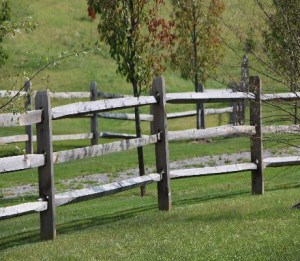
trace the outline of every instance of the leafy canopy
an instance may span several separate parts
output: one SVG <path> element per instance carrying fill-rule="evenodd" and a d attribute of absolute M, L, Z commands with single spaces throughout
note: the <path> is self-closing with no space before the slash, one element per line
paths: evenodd
<path fill-rule="evenodd" d="M 223 3 L 219 0 L 172 0 L 176 22 L 175 29 L 178 42 L 177 47 L 172 57 L 173 65 L 180 69 L 182 76 L 193 81 L 196 86 L 198 82 L 206 83 L 205 82 L 214 69 L 219 63 L 222 57 L 221 47 L 219 19 L 224 9 Z"/>
<path fill-rule="evenodd" d="M 167 21 L 163 18 L 159 16 L 160 7 L 164 4 L 164 0 L 156 0 L 152 1 L 142 0 L 121 0 L 117 1 L 95 0 L 88 0 L 88 5 L 93 7 L 100 16 L 100 21 L 98 27 L 101 39 L 109 45 L 111 57 L 117 61 L 117 72 L 126 77 L 127 81 L 132 83 L 134 91 L 138 88 L 140 92 L 142 88 L 150 86 L 153 77 L 162 73 L 166 69 L 163 65 L 163 61 L 165 57 L 163 50 L 172 45 L 174 39 L 171 30 L 174 25 L 172 21 Z"/>
<path fill-rule="evenodd" d="M 11 17 L 10 16 L 10 8 L 8 4 L 8 2 L 4 1 L 3 0 L 0 9 L 0 66 L 3 64 L 8 57 L 7 53 L 4 51 L 2 46 L 1 45 L 1 44 L 6 33 L 7 33 L 4 24 L 9 21 Z"/>
<path fill-rule="evenodd" d="M 265 49 L 272 63 L 272 64 L 290 86 L 292 91 L 299 91 L 300 85 L 300 0 L 291 0 L 287 1 L 283 0 L 273 0 L 273 12 L 268 13 L 265 11 L 266 16 L 269 29 L 264 35 L 265 43 Z"/>

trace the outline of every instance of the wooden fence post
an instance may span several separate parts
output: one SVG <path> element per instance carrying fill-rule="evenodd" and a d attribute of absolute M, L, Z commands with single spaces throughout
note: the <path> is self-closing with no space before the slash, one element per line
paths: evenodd
<path fill-rule="evenodd" d="M 48 205 L 47 210 L 40 212 L 40 218 L 41 240 L 50 240 L 55 239 L 56 235 L 56 219 L 54 187 L 54 175 L 53 158 L 52 135 L 52 117 L 50 99 L 49 93 L 45 91 L 36 93 L 35 104 L 36 110 L 43 109 L 42 122 L 36 125 L 37 133 L 37 154 L 44 154 L 45 158 L 45 165 L 38 168 L 39 184 L 39 197 L 43 200 L 47 201 Z"/>
<path fill-rule="evenodd" d="M 205 112 L 204 110 L 205 108 L 203 103 L 197 103 L 196 105 L 197 129 L 205 129 Z M 197 87 L 197 92 L 202 92 L 204 91 L 204 87 L 200 82 Z"/>
<path fill-rule="evenodd" d="M 151 105 L 151 113 L 153 116 L 153 121 L 151 124 L 151 133 L 153 134 L 160 133 L 160 141 L 155 144 L 156 162 L 156 167 L 157 173 L 161 173 L 161 180 L 158 184 L 158 204 L 159 210 L 170 210 L 172 205 L 171 196 L 170 178 L 169 159 L 168 135 L 167 116 L 165 106 L 166 108 L 166 99 L 165 82 L 163 77 L 158 77 L 154 79 L 153 84 L 151 91 L 151 94 L 156 97 L 158 103 Z"/>
<path fill-rule="evenodd" d="M 249 88 L 250 92 L 254 93 L 255 99 L 250 101 L 250 125 L 255 126 L 256 131 L 255 135 L 251 136 L 251 161 L 257 165 L 257 170 L 252 170 L 252 194 L 264 194 L 263 170 L 264 169 L 263 162 L 263 156 L 262 133 L 262 105 L 260 96 L 261 92 L 260 88 L 261 88 L 260 78 L 257 76 L 251 76 L 249 79 Z"/>
<path fill-rule="evenodd" d="M 238 115 L 238 105 L 236 101 L 233 101 L 231 105 L 232 105 L 233 109 L 232 113 L 230 115 L 230 123 L 231 125 L 236 126 L 238 121 L 237 119 Z M 229 88 L 232 89 L 232 92 L 237 92 L 237 88 L 236 83 L 232 82 L 229 84 Z"/>
<path fill-rule="evenodd" d="M 97 113 L 93 113 L 91 119 L 91 132 L 93 135 L 91 139 L 91 145 L 98 145 L 99 142 L 98 141 L 99 136 L 98 125 L 98 117 Z M 91 101 L 95 101 L 98 99 L 98 95 L 97 84 L 95 81 L 92 81 L 90 84 L 90 99 Z"/>
<path fill-rule="evenodd" d="M 32 125 L 29 125 L 25 126 L 25 134 L 29 135 L 28 136 L 28 141 L 25 142 L 25 150 L 26 154 L 32 154 L 33 152 L 33 138 L 32 140 L 33 134 L 32 129 Z M 25 81 L 24 86 L 26 88 L 24 88 L 27 93 L 25 97 L 25 111 L 28 111 L 32 109 L 31 90 L 32 85 L 31 81 Z"/>
<path fill-rule="evenodd" d="M 241 80 L 239 88 L 239 91 L 243 92 L 247 92 L 248 90 L 249 76 L 249 72 L 248 59 L 247 55 L 244 55 L 243 58 L 241 66 Z M 245 101 L 241 101 L 240 103 L 239 101 L 239 115 L 238 120 L 239 118 L 239 124 L 242 125 L 245 123 L 245 109 L 246 109 L 245 105 L 246 105 Z"/>

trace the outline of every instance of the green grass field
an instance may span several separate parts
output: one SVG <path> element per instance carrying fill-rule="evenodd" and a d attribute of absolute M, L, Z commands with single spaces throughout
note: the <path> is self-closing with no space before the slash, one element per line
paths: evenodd
<path fill-rule="evenodd" d="M 299 210 L 291 209 L 293 205 L 299 202 L 300 174 L 299 166 L 280 168 L 268 168 L 265 173 L 266 194 L 262 196 L 251 196 L 251 173 L 247 172 L 227 175 L 187 179 L 172 181 L 173 208 L 169 213 L 157 211 L 156 185 L 150 185 L 146 197 L 141 198 L 137 189 L 107 197 L 63 207 L 57 209 L 57 239 L 52 242 L 39 242 L 39 215 L 35 214 L 0 222 L 0 260 L 256 260 L 300 260 L 300 233 Z M 39 24 L 37 29 L 30 33 L 17 33 L 15 37 L 10 36 L 5 38 L 4 45 L 10 57 L 5 66 L 1 68 L 0 89 L 18 89 L 25 80 L 24 75 L 31 76 L 50 60 L 59 57 L 60 53 L 68 54 L 80 49 L 82 44 L 89 45 L 98 39 L 97 21 L 91 22 L 87 16 L 85 0 L 64 1 L 50 0 L 40 1 L 16 0 L 11 2 L 14 17 L 32 16 Z M 104 45 L 98 50 L 64 60 L 55 66 L 51 66 L 38 75 L 33 81 L 34 90 L 48 89 L 52 91 L 88 91 L 90 80 L 96 80 L 100 89 L 106 92 L 131 94 L 131 89 L 128 83 L 115 73 L 116 65 L 109 57 L 108 48 Z M 120 171 L 137 167 L 136 150 L 114 154 L 62 164 L 55 166 L 55 180 L 57 188 L 62 189 L 61 181 L 77 177 L 98 173 L 109 173 L 113 175 Z M 212 139 L 211 143 L 175 142 L 170 143 L 170 160 L 174 161 L 194 157 L 249 151 L 249 138 Z M 37 169 L 1 175 L 0 182 L 0 207 L 8 206 L 36 200 L 37 196 L 27 196 L 9 199 L 4 199 L 1 193 L 2 189 L 20 185 L 37 183 Z M 246 30 L 251 16 L 257 16 L 256 22 L 260 22 L 259 13 L 253 1 L 226 0 L 225 21 L 229 23 L 236 23 L 241 29 Z M 225 49 L 223 62 L 217 70 L 218 79 L 227 83 L 232 80 L 239 81 L 240 75 L 240 58 L 229 49 Z M 89 129 L 89 121 L 72 119 L 54 122 L 54 134 L 88 133 Z M 281 149 L 287 149 L 291 143 L 299 147 L 298 135 L 279 137 L 274 135 L 265 137 L 264 147 L 275 152 Z M 168 92 L 193 91 L 192 82 L 181 79 L 178 72 L 168 70 L 165 74 Z M 100 130 L 130 133 L 134 133 L 134 123 L 130 122 L 100 119 Z M 54 151 L 70 149 L 89 145 L 89 140 L 54 142 Z M 195 124 L 195 118 L 169 120 L 169 130 L 193 128 Z M 25 144 L 0 145 L 0 157 L 21 154 Z M 264 106 L 264 122 L 271 123 L 279 113 L 274 107 Z M 155 168 L 153 145 L 145 148 L 146 168 Z M 211 126 L 228 124 L 228 117 L 209 116 L 206 125 Z M 285 91 L 282 87 L 262 76 L 264 92 L 273 89 Z M 23 134 L 24 128 L 0 128 L 0 136 Z M 224 28 L 224 38 L 237 49 L 241 46 L 229 29 Z M 189 110 L 193 109 L 195 105 L 185 105 L 179 106 L 169 105 L 168 112 Z M 206 84 L 207 88 L 226 88 L 221 84 L 211 79 Z M 143 133 L 149 133 L 149 123 L 142 123 Z M 165 14 L 171 9 L 168 3 L 162 12 Z M 53 106 L 68 102 L 53 100 Z M 223 107 L 224 105 L 216 104 L 208 106 Z M 147 113 L 149 109 L 143 107 L 143 112 Z M 255 67 L 260 67 L 250 58 Z M 251 76 L 257 73 L 251 70 Z M 100 139 L 104 143 L 110 140 Z M 247 10 L 246 15 L 242 11 Z"/>
<path fill-rule="evenodd" d="M 289 176 L 289 184 L 278 184 L 279 179 L 267 182 L 267 193 L 263 196 L 251 196 L 249 173 L 197 179 L 180 180 L 172 182 L 173 198 L 173 209 L 169 213 L 157 211 L 156 201 L 156 190 L 154 184 L 149 187 L 148 197 L 140 198 L 138 190 L 126 192 L 118 195 L 76 204 L 57 209 L 58 237 L 54 242 L 39 242 L 38 215 L 31 215 L 1 222 L 1 256 L 3 260 L 83 260 L 235 260 L 299 260 L 299 211 L 289 208 L 299 200 L 299 171 L 294 171 Z M 295 184 L 290 183 L 293 175 Z M 273 176 L 269 171 L 266 176 Z"/>

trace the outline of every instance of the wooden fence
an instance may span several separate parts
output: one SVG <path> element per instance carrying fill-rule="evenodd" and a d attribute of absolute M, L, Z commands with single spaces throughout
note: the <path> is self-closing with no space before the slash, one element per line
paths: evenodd
<path fill-rule="evenodd" d="M 35 212 L 40 212 L 40 228 L 42 240 L 54 239 L 56 235 L 56 207 L 113 194 L 122 191 L 150 183 L 157 182 L 158 186 L 158 209 L 163 210 L 171 210 L 171 179 L 223 174 L 245 171 L 252 171 L 252 194 L 264 194 L 263 174 L 264 168 L 291 165 L 296 165 L 300 163 L 300 157 L 279 157 L 263 158 L 262 134 L 272 132 L 299 133 L 300 125 L 286 126 L 262 126 L 261 104 L 263 100 L 297 100 L 300 93 L 294 93 L 270 95 L 260 95 L 260 81 L 258 77 L 250 77 L 250 93 L 235 92 L 209 93 L 179 93 L 166 94 L 164 80 L 161 76 L 154 80 L 151 95 L 137 98 L 131 97 L 75 103 L 57 107 L 51 109 L 50 96 L 48 92 L 37 92 L 35 99 L 35 110 L 22 115 L 0 114 L 0 126 L 27 126 L 36 124 L 37 130 L 37 153 L 11 157 L 0 158 L 0 174 L 5 174 L 11 172 L 38 167 L 39 201 L 31 202 L 8 207 L 0 208 L 0 219 L 5 219 Z M 153 119 L 151 123 L 151 135 L 103 144 L 68 150 L 53 152 L 52 127 L 52 121 L 70 117 L 80 117 L 84 115 L 135 107 L 133 106 L 149 106 Z M 54 164 L 128 150 L 155 143 L 156 165 L 156 173 L 91 188 L 80 189 L 58 194 L 54 194 Z M 213 167 L 171 170 L 169 166 L 169 151 L 168 142 L 174 140 L 180 140 L 232 136 L 237 135 L 249 136 L 251 140 L 251 158 L 248 163 L 244 163 Z M 221 126 L 213 128 L 176 131 L 168 131 L 168 120 L 166 116 L 166 103 L 178 103 L 221 102 L 240 101 L 246 99 L 250 102 L 250 126 Z"/>
<path fill-rule="evenodd" d="M 83 116 L 91 119 L 91 126 L 90 133 L 59 135 L 53 135 L 52 140 L 54 141 L 73 140 L 90 139 L 92 145 L 98 144 L 98 138 L 117 138 L 126 139 L 135 138 L 136 134 L 128 134 L 111 132 L 99 131 L 98 122 L 98 118 L 99 118 L 135 121 L 135 113 L 95 112 L 97 113 L 86 114 Z M 204 108 L 203 103 L 198 104 L 201 111 L 200 114 L 196 110 L 190 111 L 170 113 L 166 114 L 168 119 L 175 119 L 194 116 L 201 117 L 201 121 L 204 125 L 205 115 L 222 114 L 230 114 L 230 124 L 237 125 L 239 121 L 239 115 L 238 104 L 237 102 L 233 102 L 232 106 L 218 109 L 208 108 Z M 97 83 L 93 80 L 90 85 L 90 92 L 49 92 L 50 99 L 90 99 L 90 101 L 95 101 L 99 99 L 111 99 L 131 97 L 133 96 L 118 94 L 107 93 L 97 89 Z M 33 142 L 36 142 L 37 138 L 33 133 L 31 125 L 25 125 L 25 133 L 21 135 L 8 136 L 0 137 L 0 144 L 5 144 L 21 142 L 25 142 L 25 151 L 28 155 L 33 153 Z M 25 82 L 25 90 L 20 92 L 0 90 L 0 97 L 12 97 L 16 95 L 25 97 L 24 101 L 25 103 L 25 110 L 29 111 L 33 105 L 32 104 L 32 99 L 36 94 L 36 92 L 31 92 L 32 85 L 31 82 Z M 153 121 L 153 116 L 148 114 L 140 114 L 140 120 L 149 122 Z M 215 93 L 221 90 L 214 90 Z M 237 91 L 233 87 L 232 91 Z"/>

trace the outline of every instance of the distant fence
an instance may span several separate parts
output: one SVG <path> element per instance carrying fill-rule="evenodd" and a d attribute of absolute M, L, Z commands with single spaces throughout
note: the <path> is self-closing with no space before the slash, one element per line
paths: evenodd
<path fill-rule="evenodd" d="M 265 168 L 300 164 L 300 157 L 279 157 L 263 158 L 262 137 L 263 132 L 300 133 L 300 125 L 286 126 L 262 126 L 262 120 L 261 104 L 263 100 L 297 100 L 300 93 L 293 93 L 260 95 L 260 81 L 258 77 L 250 77 L 250 93 L 224 91 L 219 93 L 178 93 L 166 94 L 164 80 L 161 76 L 154 80 L 150 96 L 117 98 L 110 100 L 105 100 L 74 103 L 57 107 L 51 109 L 50 95 L 46 92 L 37 92 L 35 99 L 35 110 L 22 115 L 0 114 L 0 126 L 28 126 L 36 123 L 37 131 L 37 153 L 11 157 L 0 158 L 0 174 L 38 167 L 39 201 L 31 202 L 8 207 L 0 208 L 0 220 L 35 212 L 40 212 L 40 219 L 41 239 L 46 240 L 56 238 L 56 207 L 113 194 L 122 191 L 150 183 L 157 182 L 158 186 L 158 209 L 168 211 L 171 207 L 171 179 L 224 174 L 245 171 L 252 171 L 252 194 L 264 194 L 263 172 Z M 151 122 L 151 135 L 103 144 L 68 150 L 53 152 L 52 121 L 70 117 L 72 118 L 97 113 L 135 107 L 136 106 L 150 106 L 151 115 L 153 118 Z M 103 155 L 127 150 L 147 145 L 155 143 L 156 173 L 91 188 L 80 189 L 54 195 L 54 164 Z M 249 136 L 251 140 L 251 158 L 248 163 L 243 163 L 223 166 L 186 169 L 170 170 L 168 141 L 231 136 Z M 168 131 L 168 120 L 166 116 L 166 103 L 180 104 L 187 103 L 228 102 L 246 100 L 250 102 L 250 126 L 221 126 L 212 128 L 177 131 Z"/>

